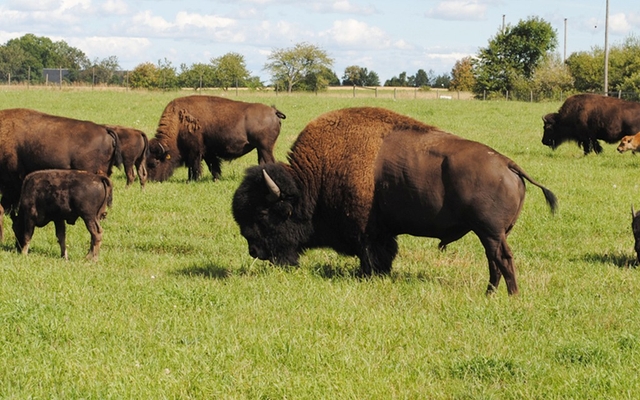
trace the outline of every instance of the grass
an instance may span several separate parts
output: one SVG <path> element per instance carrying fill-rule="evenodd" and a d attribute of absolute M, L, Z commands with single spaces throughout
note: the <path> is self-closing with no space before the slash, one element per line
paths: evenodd
<path fill-rule="evenodd" d="M 186 184 L 186 170 L 182 167 L 170 181 L 126 188 L 123 171 L 114 174 L 114 205 L 103 225 L 105 232 L 99 262 L 84 261 L 90 238 L 82 223 L 68 229 L 69 262 L 61 261 L 52 225 L 36 230 L 28 257 L 15 253 L 9 219 L 5 220 L 6 238 L 0 247 L 0 398 L 297 398 L 349 398 L 360 399 L 405 398 L 461 399 L 636 398 L 640 395 L 640 323 L 637 312 L 640 287 L 630 226 L 630 204 L 640 208 L 637 156 L 616 154 L 614 145 L 605 145 L 604 154 L 584 157 L 577 146 L 567 143 L 554 152 L 541 145 L 542 115 L 558 108 L 560 103 L 534 103 L 427 100 L 243 93 L 238 99 L 274 104 L 287 115 L 275 154 L 282 161 L 299 131 L 315 116 L 332 109 L 356 105 L 377 105 L 390 108 L 468 138 L 486 143 L 507 155 L 558 196 L 560 211 L 552 217 L 538 188 L 528 184 L 524 210 L 509 240 L 514 252 L 521 296 L 509 299 L 503 282 L 495 296 L 484 297 L 488 273 L 482 246 L 472 234 L 438 252 L 436 239 L 400 237 L 400 251 L 390 276 L 365 280 L 355 278 L 358 260 L 327 250 L 312 250 L 302 257 L 300 268 L 279 268 L 251 259 L 230 213 L 231 197 L 242 178 L 244 169 L 256 162 L 255 152 L 223 166 L 221 180 L 213 183 L 208 172 L 202 181 Z M 190 92 L 172 93 L 45 90 L 0 91 L 0 108 L 29 107 L 56 114 L 136 127 L 152 135 L 163 108 L 170 99 Z"/>

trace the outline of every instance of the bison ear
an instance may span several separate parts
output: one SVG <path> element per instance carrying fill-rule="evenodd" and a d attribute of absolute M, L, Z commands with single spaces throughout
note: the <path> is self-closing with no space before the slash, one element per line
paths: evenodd
<path fill-rule="evenodd" d="M 276 201 L 280 198 L 281 194 L 280 188 L 278 186 L 269 175 L 264 168 L 263 170 L 262 170 L 263 174 L 263 175 L 266 185 L 269 190 L 269 194 L 267 196 L 267 200 L 271 202 L 275 202 Z"/>

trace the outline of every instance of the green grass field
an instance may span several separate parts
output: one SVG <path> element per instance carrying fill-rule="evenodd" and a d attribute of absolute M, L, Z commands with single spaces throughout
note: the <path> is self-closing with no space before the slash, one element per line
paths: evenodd
<path fill-rule="evenodd" d="M 28 257 L 16 254 L 10 218 L 5 219 L 6 237 L 0 248 L 0 398 L 121 399 L 201 398 L 248 399 L 473 399 L 640 398 L 640 277 L 636 265 L 631 228 L 631 204 L 640 209 L 640 157 L 615 152 L 615 145 L 604 145 L 604 154 L 585 156 L 575 144 L 565 144 L 554 152 L 541 144 L 543 114 L 557 110 L 561 103 L 486 102 L 454 100 L 426 100 L 318 95 L 231 94 L 230 98 L 274 104 L 287 115 L 275 154 L 282 161 L 298 133 L 312 118 L 326 111 L 351 106 L 372 105 L 390 108 L 470 139 L 483 142 L 510 157 L 559 197 L 559 212 L 552 216 L 539 189 L 528 184 L 526 205 L 508 241 L 514 252 L 521 295 L 509 299 L 503 282 L 494 296 L 484 296 L 489 275 L 482 246 L 472 233 L 439 253 L 436 239 L 403 236 L 391 276 L 364 280 L 354 277 L 359 260 L 318 249 L 303 255 L 300 268 L 279 268 L 251 258 L 230 212 L 231 199 L 247 167 L 258 162 L 255 152 L 222 166 L 222 180 L 213 183 L 208 171 L 200 182 L 186 183 L 186 169 L 180 168 L 169 181 L 125 188 L 124 172 L 114 173 L 114 204 L 103 224 L 105 231 L 99 262 L 84 261 L 90 238 L 82 222 L 68 228 L 69 262 L 61 261 L 52 225 L 36 230 Z M 161 112 L 169 100 L 192 92 L 155 93 L 65 90 L 31 90 L 0 90 L 0 108 L 26 107 L 60 115 L 139 128 L 152 137 Z"/>

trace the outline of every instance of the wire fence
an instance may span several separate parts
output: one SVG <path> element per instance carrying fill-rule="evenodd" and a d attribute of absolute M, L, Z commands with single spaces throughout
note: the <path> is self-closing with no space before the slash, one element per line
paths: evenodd
<path fill-rule="evenodd" d="M 445 100 L 472 100 L 495 101 L 544 102 L 552 101 L 563 102 L 567 97 L 581 92 L 573 91 L 517 91 L 472 93 L 467 91 L 458 91 L 441 88 L 388 87 L 333 86 L 318 92 L 294 92 L 278 91 L 271 87 L 255 89 L 245 88 L 197 88 L 169 89 L 186 92 L 191 91 L 195 93 L 210 94 L 222 93 L 240 96 L 247 93 L 269 96 L 298 95 L 312 95 L 330 97 L 377 98 L 398 100 L 403 99 L 428 100 L 432 99 Z M 31 89 L 68 90 L 109 90 L 116 91 L 143 90 L 147 89 L 132 89 L 126 85 L 117 85 L 77 83 L 64 82 L 48 82 L 43 84 L 23 83 L 1 83 L 0 87 L 4 90 L 27 90 Z M 640 102 L 640 93 L 631 91 L 609 91 L 606 95 L 630 101 Z M 603 91 L 594 93 L 604 95 Z"/>

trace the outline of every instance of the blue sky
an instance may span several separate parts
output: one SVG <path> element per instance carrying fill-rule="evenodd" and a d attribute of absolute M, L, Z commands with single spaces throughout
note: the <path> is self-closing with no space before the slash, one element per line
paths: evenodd
<path fill-rule="evenodd" d="M 143 62 L 156 62 L 166 59 L 179 70 L 180 64 L 205 63 L 230 51 L 242 54 L 251 73 L 268 82 L 269 77 L 263 68 L 272 49 L 290 48 L 297 43 L 306 42 L 324 49 L 334 61 L 333 69 L 340 78 L 348 65 L 359 65 L 377 73 L 382 82 L 405 71 L 412 76 L 418 69 L 433 70 L 436 74 L 449 73 L 456 60 L 475 54 L 499 31 L 503 21 L 513 25 L 531 16 L 537 16 L 551 23 L 558 35 L 560 56 L 564 53 L 565 17 L 567 21 L 566 50 L 568 55 L 577 51 L 589 51 L 595 46 L 604 47 L 606 0 L 521 0 L 396 0 L 128 0 L 0 0 L 0 44 L 28 33 L 63 41 L 84 51 L 91 60 L 104 58 L 115 55 L 123 69 L 131 69 Z M 626 37 L 640 35 L 640 0 L 609 0 L 609 44 L 621 43 Z"/>

